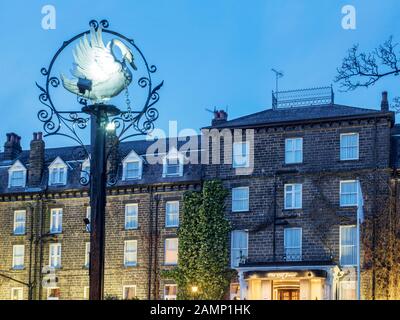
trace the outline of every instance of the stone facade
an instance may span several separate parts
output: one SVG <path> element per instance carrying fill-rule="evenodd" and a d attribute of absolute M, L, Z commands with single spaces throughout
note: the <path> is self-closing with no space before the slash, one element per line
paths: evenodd
<path fill-rule="evenodd" d="M 249 207 L 246 211 L 232 212 L 232 191 L 226 202 L 226 216 L 231 223 L 232 230 L 245 230 L 248 235 L 247 257 L 236 267 L 238 278 L 232 282 L 230 295 L 247 299 L 276 299 L 285 297 L 307 299 L 339 299 L 340 281 L 356 281 L 356 268 L 340 266 L 340 226 L 356 225 L 357 206 L 340 207 L 340 181 L 357 180 L 361 182 L 366 220 L 377 215 L 380 209 L 380 196 L 388 194 L 387 185 L 393 175 L 393 164 L 391 160 L 391 137 L 395 118 L 383 102 L 382 110 L 371 110 L 332 105 L 289 110 L 266 110 L 265 121 L 260 120 L 264 114 L 228 121 L 226 112 L 217 112 L 210 129 L 228 132 L 243 128 L 243 138 L 250 141 L 250 153 L 254 153 L 254 167 L 250 170 L 241 170 L 223 162 L 232 155 L 232 143 L 223 151 L 224 140 L 215 139 L 206 142 L 212 150 L 220 144 L 221 164 L 185 164 L 182 176 L 163 178 L 163 164 L 151 165 L 146 163 L 146 150 L 150 142 L 139 141 L 120 144 L 109 165 L 119 172 L 119 182 L 108 190 L 106 216 L 105 296 L 122 299 L 124 286 L 136 286 L 136 296 L 140 299 L 164 299 L 164 285 L 174 283 L 161 277 L 161 271 L 172 266 L 165 265 L 165 239 L 177 236 L 178 228 L 167 228 L 165 222 L 166 201 L 181 201 L 186 190 L 200 190 L 203 179 L 221 179 L 228 190 L 239 187 L 249 187 Z M 8 135 L 4 153 L 0 157 L 0 280 L 0 299 L 10 299 L 14 288 L 22 288 L 23 299 L 47 299 L 49 285 L 59 288 L 59 299 L 85 299 L 84 291 L 88 284 L 88 270 L 85 264 L 85 245 L 90 240 L 84 221 L 89 204 L 88 189 L 79 183 L 83 159 L 73 159 L 72 148 L 46 149 L 40 133 L 35 133 L 29 151 L 22 151 L 19 145 L 20 138 L 14 134 Z M 374 230 L 361 227 L 362 297 L 369 299 L 374 298 L 373 274 L 371 270 L 370 257 L 365 257 L 367 249 L 374 246 Z M 140 180 L 122 181 L 121 162 L 132 149 L 144 159 L 143 176 Z M 357 133 L 359 137 L 359 160 L 340 161 L 340 134 Z M 287 258 L 284 241 L 284 229 L 301 228 L 301 258 L 292 260 Z M 68 165 L 66 185 L 48 186 L 48 167 L 58 155 Z M 302 163 L 285 164 L 285 138 L 303 138 Z M 302 206 L 298 209 L 284 209 L 285 184 L 302 184 Z M 10 187 L 8 183 L 9 167 L 18 160 L 27 168 L 27 185 L 22 187 Z M 61 243 L 61 267 L 55 270 L 56 281 L 48 274 L 43 273 L 43 267 L 49 266 L 49 247 L 51 243 Z M 124 244 L 125 240 L 137 240 L 137 266 L 124 266 Z M 125 230 L 125 204 L 138 204 L 138 227 L 133 230 Z M 57 208 L 62 208 L 62 233 L 50 234 L 50 212 Z M 26 210 L 25 234 L 14 235 L 14 213 L 19 210 Z M 13 245 L 25 245 L 23 269 L 13 269 Z"/>

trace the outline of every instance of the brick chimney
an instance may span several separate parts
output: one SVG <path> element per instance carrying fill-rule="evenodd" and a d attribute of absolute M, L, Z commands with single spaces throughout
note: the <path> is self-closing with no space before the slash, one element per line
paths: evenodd
<path fill-rule="evenodd" d="M 42 138 L 42 132 L 34 132 L 33 135 L 33 139 L 30 143 L 29 165 L 28 176 L 28 186 L 39 186 L 41 182 L 44 166 L 45 144 Z"/>
<path fill-rule="evenodd" d="M 14 160 L 22 151 L 21 144 L 20 146 L 21 137 L 14 133 L 7 133 L 6 136 L 7 136 L 7 140 L 4 145 L 4 159 L 7 160 Z"/>
<path fill-rule="evenodd" d="M 228 118 L 228 114 L 223 110 L 218 110 L 220 111 L 215 110 L 214 113 L 214 117 L 212 121 L 212 126 L 215 126 L 220 124 L 226 122 Z"/>
<path fill-rule="evenodd" d="M 381 107 L 381 111 L 386 112 L 390 111 L 389 110 L 388 96 L 388 92 L 387 91 L 383 91 L 382 94 Z"/>

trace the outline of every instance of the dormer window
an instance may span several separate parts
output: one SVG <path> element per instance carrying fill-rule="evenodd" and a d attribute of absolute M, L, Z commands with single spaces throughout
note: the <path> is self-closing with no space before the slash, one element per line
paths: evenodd
<path fill-rule="evenodd" d="M 183 174 L 183 166 L 184 162 L 183 155 L 180 153 L 175 149 L 171 150 L 169 154 L 164 158 L 163 165 L 163 177 L 169 177 L 182 176 Z"/>
<path fill-rule="evenodd" d="M 26 183 L 26 173 L 27 171 L 24 165 L 18 160 L 9 168 L 9 181 L 8 185 L 10 188 L 17 187 L 25 187 Z"/>
<path fill-rule="evenodd" d="M 81 178 L 83 179 L 85 183 L 88 182 L 89 182 L 90 176 L 90 160 L 88 157 L 82 164 L 81 174 Z"/>
<path fill-rule="evenodd" d="M 141 179 L 142 175 L 143 160 L 136 152 L 132 150 L 124 159 L 122 162 L 123 166 L 123 175 L 122 180 L 128 180 Z"/>
<path fill-rule="evenodd" d="M 67 180 L 67 166 L 65 162 L 59 157 L 57 157 L 52 163 L 49 167 L 49 185 L 65 185 Z"/>

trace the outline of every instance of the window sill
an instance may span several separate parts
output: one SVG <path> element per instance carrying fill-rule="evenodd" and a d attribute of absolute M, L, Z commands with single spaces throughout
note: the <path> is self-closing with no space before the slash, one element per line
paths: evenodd
<path fill-rule="evenodd" d="M 345 159 L 341 160 L 343 159 L 338 160 L 339 163 L 352 162 L 358 161 L 361 159 L 358 158 L 356 159 Z"/>
<path fill-rule="evenodd" d="M 290 167 L 298 165 L 304 165 L 304 162 L 295 162 L 291 163 L 285 163 L 284 162 L 283 167 Z"/>
<path fill-rule="evenodd" d="M 134 228 L 124 228 L 123 231 L 131 231 L 140 230 L 140 228 L 138 227 Z"/>
<path fill-rule="evenodd" d="M 25 266 L 21 266 L 23 267 L 12 267 L 11 270 L 14 271 L 24 271 L 25 270 Z"/>
<path fill-rule="evenodd" d="M 249 213 L 252 211 L 248 210 L 232 211 L 234 210 L 231 211 L 232 214 L 245 213 Z"/>
<path fill-rule="evenodd" d="M 180 226 L 178 225 L 174 225 L 176 226 L 165 226 L 166 229 L 170 229 L 177 228 Z"/>
<path fill-rule="evenodd" d="M 11 236 L 17 236 L 15 237 L 26 236 L 27 235 L 26 231 L 25 233 L 12 233 Z"/>
<path fill-rule="evenodd" d="M 133 265 L 125 265 L 124 263 L 124 268 L 135 268 L 139 266 L 137 264 Z"/>

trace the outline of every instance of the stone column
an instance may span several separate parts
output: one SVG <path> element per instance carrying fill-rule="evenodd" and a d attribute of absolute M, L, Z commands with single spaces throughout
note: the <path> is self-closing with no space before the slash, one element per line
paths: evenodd
<path fill-rule="evenodd" d="M 246 300 L 247 298 L 247 283 L 245 279 L 244 280 L 244 275 L 243 271 L 239 271 L 239 276 L 240 294 L 240 300 Z"/>

